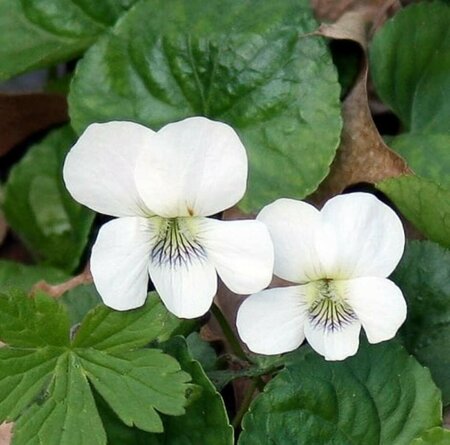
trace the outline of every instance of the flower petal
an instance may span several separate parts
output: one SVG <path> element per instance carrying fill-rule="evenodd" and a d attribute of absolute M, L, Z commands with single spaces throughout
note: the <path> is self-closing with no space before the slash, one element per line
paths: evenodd
<path fill-rule="evenodd" d="M 292 282 L 299 283 L 316 280 L 324 277 L 321 264 L 315 242 L 316 234 L 320 229 L 320 212 L 312 206 L 303 202 L 291 199 L 280 199 L 263 208 L 256 220 L 263 222 L 268 228 L 273 241 L 275 254 L 274 273 L 281 278 Z"/>
<path fill-rule="evenodd" d="M 139 217 L 125 217 L 110 221 L 101 227 L 96 241 L 93 247 L 90 266 L 95 286 L 106 305 L 118 310 L 126 310 L 135 308 L 143 305 L 146 298 L 149 278 L 148 269 L 152 232 L 147 219 Z"/>
<path fill-rule="evenodd" d="M 134 174 L 138 153 L 147 146 L 153 138 L 155 133 L 151 130 L 137 123 L 113 121 L 101 124 L 91 124 L 83 133 L 67 155 L 63 170 L 63 176 L 67 188 L 74 199 L 97 212 L 114 216 L 144 216 L 150 213 L 140 197 L 135 185 Z"/>
<path fill-rule="evenodd" d="M 307 308 L 305 301 L 303 285 L 269 289 L 250 296 L 243 302 L 238 311 L 236 323 L 239 335 L 251 351 L 262 354 L 272 355 L 291 351 L 299 347 L 304 340 L 304 326 Z"/>
<path fill-rule="evenodd" d="M 236 133 L 230 126 L 201 117 L 193 117 L 163 127 L 157 134 L 148 150 L 142 151 L 135 172 L 137 187 L 147 206 L 157 214 L 164 217 L 189 216 L 205 216 L 212 215 L 232 206 L 241 199 L 246 189 L 247 171 L 247 158 L 245 149 Z"/>
<path fill-rule="evenodd" d="M 361 323 L 366 333 L 370 343 L 376 343 L 390 339 L 394 337 L 406 318 L 407 310 L 406 303 L 401 290 L 390 280 L 382 278 L 369 277 L 345 281 L 345 293 L 348 301 Z"/>
<path fill-rule="evenodd" d="M 363 276 L 370 276 L 387 277 L 394 269 L 398 263 L 403 253 L 405 241 L 404 231 L 400 220 L 393 210 L 369 193 L 353 193 L 337 196 L 328 201 L 321 211 L 323 225 L 333 230 L 338 254 L 334 263 L 327 271 L 327 276 L 332 278 L 341 279 L 357 278 Z M 326 256 L 326 251 L 321 253 Z"/>
<path fill-rule="evenodd" d="M 315 351 L 324 356 L 326 360 L 335 361 L 342 360 L 357 353 L 359 343 L 359 337 L 361 324 L 357 319 L 336 329 L 325 328 L 321 325 L 315 324 L 309 320 L 305 323 L 305 335 L 308 342 Z"/>
<path fill-rule="evenodd" d="M 161 262 L 156 261 L 151 261 L 149 267 L 150 276 L 157 291 L 167 309 L 179 318 L 195 318 L 204 315 L 209 309 L 217 290 L 217 274 L 213 265 L 205 258 L 194 256 L 180 264 L 169 261 Z"/>
<path fill-rule="evenodd" d="M 238 294 L 246 294 L 258 292 L 269 285 L 272 278 L 274 257 L 272 241 L 265 225 L 258 221 L 252 220 L 228 221 L 222 221 L 206 218 L 202 218 L 198 234 L 198 242 L 206 249 L 208 257 L 214 265 L 221 279 L 229 289 Z"/>

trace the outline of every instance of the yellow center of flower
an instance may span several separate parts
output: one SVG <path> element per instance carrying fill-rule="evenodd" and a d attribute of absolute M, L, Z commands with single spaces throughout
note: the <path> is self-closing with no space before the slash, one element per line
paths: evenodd
<path fill-rule="evenodd" d="M 178 218 L 159 218 L 159 229 L 157 233 L 157 238 L 151 253 L 151 260 L 160 264 L 168 264 L 172 266 L 180 266 L 192 262 L 193 258 L 206 258 L 206 253 L 203 247 L 196 241 L 195 218 L 184 217 Z"/>
<path fill-rule="evenodd" d="M 311 322 L 314 326 L 333 331 L 338 330 L 356 320 L 356 315 L 346 300 L 343 294 L 343 290 L 334 280 L 324 279 L 310 283 L 311 289 L 308 300 L 309 300 L 308 315 Z"/>

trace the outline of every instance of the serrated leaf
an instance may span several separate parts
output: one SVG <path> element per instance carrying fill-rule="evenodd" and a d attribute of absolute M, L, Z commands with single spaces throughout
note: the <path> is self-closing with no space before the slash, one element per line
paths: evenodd
<path fill-rule="evenodd" d="M 421 363 L 429 368 L 435 382 L 441 389 L 445 406 L 450 404 L 450 381 L 449 377 L 450 359 L 450 251 L 428 241 L 412 242 L 408 244 L 404 255 L 392 278 L 402 290 L 407 300 L 408 308 L 408 315 L 407 320 L 401 330 L 402 338 L 406 347 Z"/>
<path fill-rule="evenodd" d="M 134 445 L 138 444 L 153 445 L 233 445 L 233 430 L 229 423 L 223 400 L 210 381 L 199 363 L 191 357 L 185 341 L 182 337 L 175 337 L 163 346 L 165 351 L 175 357 L 181 365 L 183 370 L 187 371 L 192 376 L 192 380 L 201 390 L 186 408 L 186 414 L 174 418 L 163 416 L 164 434 L 149 434 L 135 428 L 128 428 L 121 424 L 109 411 L 106 406 L 102 411 L 102 418 L 106 419 L 107 425 L 108 445 Z"/>
<path fill-rule="evenodd" d="M 99 306 L 90 311 L 77 333 L 73 343 L 78 348 L 92 347 L 110 352 L 124 351 L 144 346 L 152 341 L 165 341 L 176 332 L 194 325 L 195 322 L 179 319 L 167 311 L 160 301 L 156 293 L 152 291 L 147 298 L 145 305 L 138 309 L 123 312 L 115 311 L 104 306 Z"/>
<path fill-rule="evenodd" d="M 394 203 L 405 217 L 418 229 L 431 240 L 450 248 L 450 190 L 445 189 L 430 181 L 416 176 L 403 176 L 384 181 L 375 185 L 376 187 L 388 196 Z"/>
<path fill-rule="evenodd" d="M 135 426 L 143 430 L 153 432 L 163 432 L 162 422 L 156 410 L 165 414 L 178 416 L 184 413 L 186 383 L 190 380 L 189 375 L 180 371 L 180 366 L 176 360 L 159 350 L 153 349 L 116 353 L 107 353 L 103 351 L 86 349 L 78 352 L 81 359 L 81 365 L 93 386 L 106 401 L 125 424 L 129 426 Z"/>
<path fill-rule="evenodd" d="M 106 436 L 87 380 L 79 363 L 79 359 L 75 354 L 67 352 L 59 356 L 53 375 L 52 381 L 49 387 L 47 396 L 42 403 L 34 404 L 22 414 L 14 426 L 12 445 L 79 445 L 83 444 L 96 445 L 106 445 Z"/>
<path fill-rule="evenodd" d="M 45 266 L 33 265 L 32 266 L 6 260 L 0 260 L 0 292 L 4 293 L 11 290 L 20 290 L 27 291 L 31 290 L 32 286 L 43 279 L 49 283 L 57 283 L 62 282 L 68 279 L 68 275 L 66 273 L 55 268 Z"/>
<path fill-rule="evenodd" d="M 0 36 L 0 82 L 28 70 L 52 65 L 58 62 L 71 59 L 79 55 L 96 40 L 103 31 L 114 24 L 118 17 L 133 4 L 134 0 L 100 0 L 93 2 L 89 0 L 74 1 L 68 0 L 0 0 L 0 28 L 2 32 Z"/>
<path fill-rule="evenodd" d="M 450 168 L 449 157 L 445 155 L 450 139 L 450 129 L 448 123 L 450 119 L 450 36 L 448 32 L 448 24 L 450 20 L 450 6 L 442 1 L 416 3 L 400 11 L 377 32 L 373 41 L 370 54 L 371 58 L 372 77 L 377 91 L 383 101 L 387 103 L 400 118 L 407 132 L 406 134 L 394 139 L 392 143 L 393 148 L 398 150 L 414 171 L 443 185 L 448 184 L 448 172 Z M 402 38 L 408 34 L 408 39 Z"/>
<path fill-rule="evenodd" d="M 337 76 L 325 43 L 320 37 L 307 35 L 317 27 L 307 0 L 259 1 L 256 9 L 253 1 L 213 0 L 206 2 L 199 0 L 143 0 L 127 13 L 110 34 L 99 40 L 89 51 L 78 67 L 69 96 L 70 112 L 74 126 L 80 133 L 89 123 L 113 120 L 130 120 L 144 124 L 156 130 L 165 124 L 195 115 L 202 115 L 231 124 L 239 133 L 249 153 L 250 173 L 247 193 L 241 205 L 246 210 L 255 210 L 279 196 L 302 197 L 312 192 L 327 174 L 338 144 L 341 125 Z"/>
<path fill-rule="evenodd" d="M 436 427 L 429 430 L 424 433 L 418 438 L 412 441 L 411 445 L 446 445 L 450 444 L 450 430 L 444 429 L 440 427 Z"/>
<path fill-rule="evenodd" d="M 191 357 L 184 338 L 176 337 L 163 349 L 174 356 L 180 363 L 183 369 L 191 375 L 194 383 L 202 388 L 200 395 L 187 406 L 185 415 L 177 418 L 163 417 L 165 434 L 161 436 L 153 435 L 153 440 L 149 444 L 160 445 L 196 445 L 200 443 L 204 445 L 230 445 L 234 444 L 233 429 L 229 423 L 223 399 L 205 373 L 201 365 Z"/>
<path fill-rule="evenodd" d="M 239 441 L 240 445 L 260 445 L 264 444 L 285 445 L 304 443 L 319 445 L 323 444 L 356 445 L 410 445 L 411 440 L 427 429 L 441 424 L 441 408 L 440 395 L 427 370 L 423 368 L 397 344 L 392 342 L 378 345 L 361 345 L 358 354 L 342 362 L 328 362 L 311 350 L 303 348 L 288 361 L 286 368 L 266 386 L 264 393 L 253 402 L 243 421 L 243 431 Z"/>
<path fill-rule="evenodd" d="M 40 259 L 51 265 L 56 266 L 71 272 L 78 264 L 82 253 L 86 245 L 92 222 L 94 217 L 94 213 L 74 201 L 65 188 L 62 177 L 62 168 L 65 157 L 75 138 L 72 130 L 67 126 L 53 131 L 39 143 L 31 147 L 29 151 L 19 163 L 13 168 L 6 184 L 3 208 L 7 221 L 15 232 L 19 234 L 33 253 Z"/>
<path fill-rule="evenodd" d="M 25 349 L 19 350 L 6 347 L 1 347 L 0 352 L 0 421 L 9 420 L 13 420 L 36 399 L 50 379 L 58 358 L 60 351 L 56 348 Z"/>
<path fill-rule="evenodd" d="M 53 299 L 43 295 L 38 295 L 34 298 L 28 297 L 21 293 L 13 293 L 9 295 L 0 294 L 0 340 L 9 345 L 26 348 L 52 346 L 60 347 L 69 345 L 69 335 L 70 323 L 64 308 Z"/>
<path fill-rule="evenodd" d="M 159 412 L 169 415 L 183 415 L 190 376 L 181 370 L 180 366 L 174 358 L 157 349 L 135 349 L 139 343 L 130 341 L 130 331 L 141 326 L 135 323 L 137 318 L 125 318 L 130 324 L 129 332 L 119 317 L 114 319 L 121 328 L 125 345 L 113 352 L 101 349 L 101 343 L 84 347 L 69 342 L 70 326 L 64 306 L 46 295 L 39 295 L 33 299 L 20 292 L 12 296 L 0 296 L 0 340 L 7 342 L 7 346 L 0 348 L 0 423 L 5 420 L 15 420 L 13 445 L 106 445 L 106 435 L 96 407 L 90 384 L 98 390 L 124 422 L 154 432 L 163 430 Z M 162 337 L 174 328 L 174 323 L 167 325 L 164 316 L 151 321 L 155 325 L 162 324 L 152 330 Z M 96 332 L 93 318 L 88 315 L 87 320 L 92 332 Z M 96 321 L 100 326 L 105 318 L 97 317 Z M 97 332 L 106 332 L 110 326 L 106 330 L 97 325 Z"/>

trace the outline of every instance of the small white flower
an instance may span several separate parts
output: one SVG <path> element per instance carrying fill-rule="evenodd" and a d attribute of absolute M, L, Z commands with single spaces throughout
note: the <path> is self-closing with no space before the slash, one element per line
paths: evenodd
<path fill-rule="evenodd" d="M 328 201 L 320 212 L 309 204 L 289 199 L 280 199 L 265 207 L 257 218 L 268 226 L 274 243 L 275 253 L 274 271 L 277 276 L 299 285 L 266 290 L 250 296 L 240 307 L 237 318 L 237 325 L 240 336 L 252 351 L 263 354 L 277 354 L 294 350 L 306 339 L 314 349 L 328 360 L 341 360 L 356 353 L 359 343 L 360 328 L 364 328 L 369 342 L 376 343 L 392 338 L 406 318 L 406 305 L 401 290 L 391 281 L 385 278 L 395 269 L 403 253 L 405 240 L 402 224 L 396 214 L 387 206 L 372 195 L 364 193 L 355 193 L 336 197 Z"/>
<path fill-rule="evenodd" d="M 239 137 L 229 125 L 198 117 L 167 125 L 157 132 L 132 122 L 113 122 L 90 125 L 67 155 L 63 173 L 67 189 L 77 201 L 98 212 L 118 217 L 102 226 L 92 251 L 91 269 L 95 285 L 106 305 L 119 310 L 126 310 L 141 306 L 146 299 L 149 274 L 165 306 L 178 317 L 191 318 L 203 315 L 210 307 L 217 288 L 217 274 L 233 292 L 243 294 L 258 292 L 269 284 L 273 269 L 273 247 L 267 228 L 260 222 L 252 220 L 224 221 L 206 218 L 232 206 L 241 199 L 246 189 L 247 171 L 247 156 Z"/>

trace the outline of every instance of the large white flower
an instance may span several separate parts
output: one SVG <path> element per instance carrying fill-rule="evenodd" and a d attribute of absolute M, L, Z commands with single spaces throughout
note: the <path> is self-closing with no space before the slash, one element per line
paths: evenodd
<path fill-rule="evenodd" d="M 66 157 L 63 174 L 67 189 L 77 201 L 98 212 L 118 217 L 102 226 L 92 251 L 91 269 L 95 285 L 106 305 L 119 310 L 126 310 L 141 306 L 146 298 L 149 275 L 167 308 L 178 317 L 191 318 L 203 315 L 210 307 L 217 288 L 217 274 L 234 293 L 245 294 L 257 292 L 267 286 L 271 279 L 273 268 L 273 248 L 270 236 L 264 224 L 255 220 L 225 221 L 206 218 L 232 206 L 241 199 L 246 189 L 247 171 L 247 155 L 239 138 L 231 126 L 199 117 L 195 117 L 167 125 L 157 132 L 132 122 L 113 122 L 90 125 Z"/>
<path fill-rule="evenodd" d="M 406 318 L 406 305 L 401 290 L 391 281 L 385 278 L 395 269 L 403 253 L 405 240 L 402 224 L 396 214 L 387 206 L 372 195 L 364 193 L 355 193 L 336 197 L 328 201 L 320 211 L 306 203 L 289 199 L 280 199 L 265 207 L 256 218 L 268 225 L 275 247 L 275 275 L 299 285 L 270 289 L 250 296 L 240 307 L 237 318 L 237 325 L 240 336 L 252 351 L 264 354 L 277 354 L 294 350 L 306 339 L 314 349 L 328 360 L 341 360 L 356 353 L 359 343 L 360 328 L 364 328 L 369 342 L 376 343 L 392 338 Z"/>

